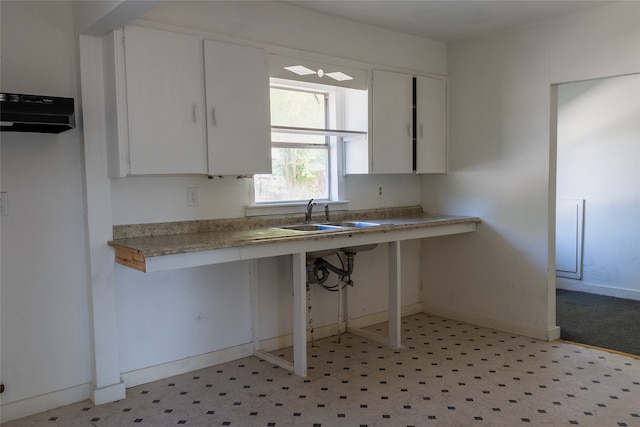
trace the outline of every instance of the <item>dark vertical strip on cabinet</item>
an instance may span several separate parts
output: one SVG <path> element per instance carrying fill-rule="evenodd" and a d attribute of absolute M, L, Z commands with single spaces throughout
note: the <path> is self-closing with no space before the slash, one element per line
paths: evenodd
<path fill-rule="evenodd" d="M 412 83 L 412 102 L 413 106 L 412 111 L 412 154 L 412 170 L 415 171 L 417 170 L 417 78 L 413 76 Z"/>

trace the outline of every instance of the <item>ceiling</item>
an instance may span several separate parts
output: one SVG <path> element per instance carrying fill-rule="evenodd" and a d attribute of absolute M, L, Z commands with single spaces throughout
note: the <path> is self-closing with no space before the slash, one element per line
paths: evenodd
<path fill-rule="evenodd" d="M 363 23 L 439 41 L 448 42 L 473 37 L 507 28 L 521 25 L 550 17 L 579 11 L 609 3 L 613 0 L 596 1 L 592 0 L 410 0 L 303 0 L 299 1 L 283 1 L 286 3 L 328 14 L 338 16 Z"/>

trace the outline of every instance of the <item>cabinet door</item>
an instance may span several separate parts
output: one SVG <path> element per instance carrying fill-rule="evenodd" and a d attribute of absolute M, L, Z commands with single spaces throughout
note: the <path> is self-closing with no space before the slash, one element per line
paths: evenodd
<path fill-rule="evenodd" d="M 374 70 L 372 76 L 373 80 L 372 95 L 372 164 L 372 173 L 413 173 L 413 146 L 412 142 L 413 128 L 412 110 L 413 106 L 413 89 L 412 76 L 393 72 Z"/>
<path fill-rule="evenodd" d="M 270 109 L 269 105 L 269 82 L 266 52 L 261 49 L 208 40 L 204 41 L 205 58 L 208 155 L 209 175 L 225 175 L 271 173 Z"/>
<path fill-rule="evenodd" d="M 416 102 L 417 116 L 416 131 L 417 135 L 416 162 L 416 173 L 445 173 L 447 169 L 447 108 L 446 81 L 422 76 L 418 76 L 416 83 Z"/>
<path fill-rule="evenodd" d="M 203 83 L 201 43 L 197 37 L 160 30 L 127 25 L 125 29 L 125 56 L 130 166 L 130 174 L 174 174 L 193 173 L 206 174 L 206 141 L 204 135 L 203 110 Z"/>

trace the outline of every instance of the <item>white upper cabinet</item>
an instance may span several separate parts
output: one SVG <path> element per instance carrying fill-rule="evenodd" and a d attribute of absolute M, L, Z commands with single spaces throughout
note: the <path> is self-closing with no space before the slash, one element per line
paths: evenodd
<path fill-rule="evenodd" d="M 130 164 L 129 174 L 207 174 L 205 129 L 203 120 L 204 100 L 201 42 L 197 37 L 154 29 L 130 26 L 124 28 L 124 41 L 127 115 Z"/>
<path fill-rule="evenodd" d="M 394 72 L 372 70 L 372 84 L 371 159 L 371 172 L 375 174 L 432 173 L 446 173 L 447 139 L 447 122 L 446 81 L 437 79 Z"/>
<path fill-rule="evenodd" d="M 269 93 L 269 82 L 266 52 L 261 49 L 202 39 L 191 35 L 144 27 L 127 26 L 104 37 L 103 46 L 108 54 L 104 56 L 105 91 L 109 167 L 109 176 L 177 174 L 243 175 L 271 172 Z"/>
<path fill-rule="evenodd" d="M 271 173 L 270 107 L 269 100 L 269 78 L 266 52 L 262 49 L 209 40 L 204 40 L 204 55 L 206 80 L 207 130 L 209 175 L 221 175 Z"/>

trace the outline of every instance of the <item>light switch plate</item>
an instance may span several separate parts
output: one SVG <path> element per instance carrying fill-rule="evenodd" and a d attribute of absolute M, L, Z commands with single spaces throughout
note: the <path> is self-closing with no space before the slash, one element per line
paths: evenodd
<path fill-rule="evenodd" d="M 1 216 L 8 216 L 8 193 L 6 192 L 1 192 L 0 195 L 0 206 Z"/>
<path fill-rule="evenodd" d="M 187 206 L 190 207 L 194 207 L 199 206 L 199 200 L 198 187 L 191 187 L 187 188 Z"/>

